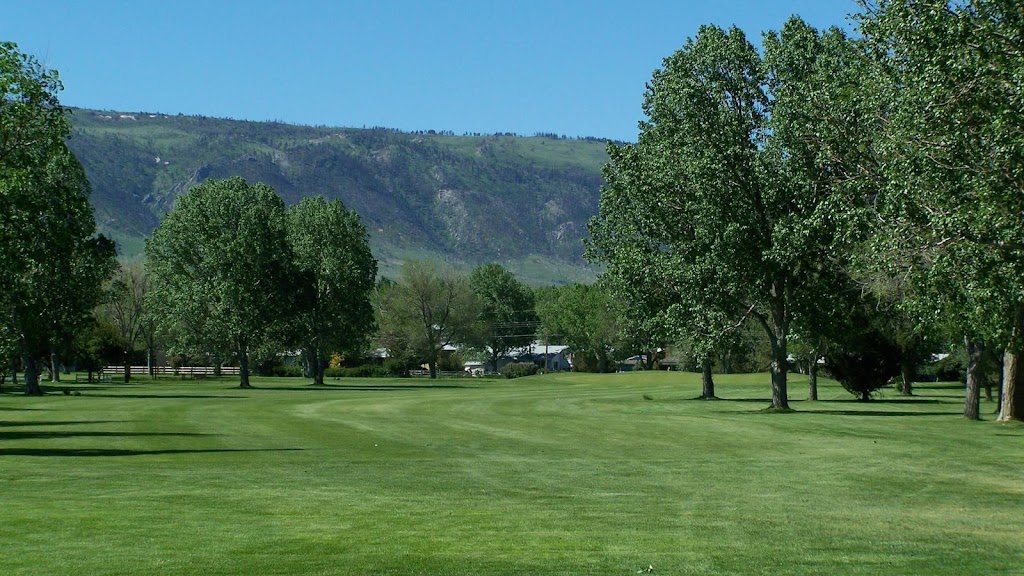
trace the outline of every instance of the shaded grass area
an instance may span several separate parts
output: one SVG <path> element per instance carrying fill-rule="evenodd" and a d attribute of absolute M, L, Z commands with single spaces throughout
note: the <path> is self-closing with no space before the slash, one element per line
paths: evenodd
<path fill-rule="evenodd" d="M 801 377 L 791 380 L 792 414 L 769 414 L 767 375 L 716 376 L 721 402 L 696 401 L 701 376 L 674 372 L 606 375 L 547 375 L 515 380 L 338 380 L 317 388 L 292 379 L 255 379 L 256 390 L 238 390 L 233 380 L 64 386 L 82 395 L 33 398 L 0 394 L 1 573 L 180 574 L 633 574 L 652 565 L 659 574 L 923 574 L 1012 573 L 1024 564 L 1024 425 L 963 421 L 957 387 L 920 387 L 916 397 L 889 395 L 869 403 L 852 402 L 844 391 L 826 380 L 819 402 L 799 402 Z"/>

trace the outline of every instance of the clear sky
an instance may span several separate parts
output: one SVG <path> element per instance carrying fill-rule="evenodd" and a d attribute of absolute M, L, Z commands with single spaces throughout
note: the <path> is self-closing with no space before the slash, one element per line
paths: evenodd
<path fill-rule="evenodd" d="M 64 105 L 122 111 L 176 113 L 345 127 L 383 126 L 408 130 L 451 130 L 456 133 L 541 132 L 635 141 L 645 83 L 655 68 L 704 24 L 737 25 L 759 45 L 761 31 L 778 28 L 793 13 L 815 26 L 852 28 L 845 15 L 858 9 L 852 0 L 295 0 L 31 1 L 0 0 L 0 39 L 12 41 L 60 73 L 66 88 L 61 97 Z"/>

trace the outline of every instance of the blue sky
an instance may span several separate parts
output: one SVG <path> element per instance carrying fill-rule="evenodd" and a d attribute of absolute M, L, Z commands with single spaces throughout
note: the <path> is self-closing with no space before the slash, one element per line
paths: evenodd
<path fill-rule="evenodd" d="M 176 113 L 333 126 L 384 126 L 408 130 L 530 134 L 540 132 L 635 141 L 645 83 L 661 62 L 704 24 L 737 25 L 759 44 L 761 31 L 778 28 L 791 14 L 798 14 L 815 26 L 852 28 L 845 15 L 858 9 L 852 0 L 619 0 L 467 0 L 435 1 L 365 0 L 221 1 L 217 0 L 109 1 L 0 0 L 0 39 L 12 41 L 60 73 L 66 89 L 60 98 L 65 105 L 113 110 Z"/>

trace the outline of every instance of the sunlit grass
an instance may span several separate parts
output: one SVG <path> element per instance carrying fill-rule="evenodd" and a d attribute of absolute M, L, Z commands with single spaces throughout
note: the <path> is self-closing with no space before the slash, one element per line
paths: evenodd
<path fill-rule="evenodd" d="M 635 574 L 651 565 L 658 574 L 990 574 L 1019 572 L 1024 564 L 1024 426 L 962 420 L 959 385 L 919 385 L 915 398 L 890 394 L 864 405 L 826 380 L 818 403 L 800 402 L 807 381 L 792 377 L 793 414 L 768 414 L 768 378 L 764 375 L 718 376 L 719 401 L 698 401 L 699 374 L 640 373 L 609 375 L 548 375 L 516 380 L 336 380 L 321 389 L 293 379 L 255 379 L 256 390 L 240 390 L 234 381 L 62 384 L 82 395 L 34 398 L 0 394 L 1 574 Z"/>

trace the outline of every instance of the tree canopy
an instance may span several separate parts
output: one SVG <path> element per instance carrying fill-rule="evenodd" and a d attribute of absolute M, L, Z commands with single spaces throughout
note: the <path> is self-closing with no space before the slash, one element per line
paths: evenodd
<path fill-rule="evenodd" d="M 89 198 L 91 190 L 82 166 L 63 142 L 70 132 L 65 110 L 58 101 L 57 92 L 62 89 L 57 73 L 46 69 L 33 58 L 18 51 L 16 44 L 0 42 L 0 216 L 0 259 L 4 264 L 4 274 L 0 275 L 0 320 L 6 348 L 17 347 L 26 373 L 26 394 L 42 394 L 38 381 L 38 359 L 48 355 L 55 360 L 60 351 L 68 347 L 76 331 L 82 328 L 100 298 L 102 281 L 114 270 L 115 245 L 109 239 L 97 235 Z"/>
<path fill-rule="evenodd" d="M 327 201 L 320 197 L 308 197 L 288 210 L 288 239 L 296 272 L 296 286 L 300 296 L 293 321 L 296 325 L 298 340 L 316 383 L 323 384 L 324 371 L 331 354 L 337 352 L 362 354 L 374 327 L 374 317 L 370 297 L 375 285 L 377 262 L 371 253 L 367 233 L 357 214 L 348 210 L 340 200 Z"/>
<path fill-rule="evenodd" d="M 1024 209 L 1024 116 L 1024 90 L 1019 79 L 1024 72 L 1024 17 L 1019 2 L 1004 0 L 975 0 L 951 3 L 939 0 L 908 2 L 883 0 L 862 3 L 866 9 L 860 24 L 887 81 L 889 120 L 883 133 L 885 193 L 881 214 L 887 229 L 878 236 L 876 255 L 893 277 L 909 279 L 909 302 L 917 315 L 955 335 L 968 336 L 968 348 L 990 346 L 1006 350 L 1002 420 L 1024 418 L 1024 388 L 1018 367 L 1024 343 L 1024 229 L 1020 219 Z M 978 409 L 967 406 L 967 411 L 976 417 Z"/>
<path fill-rule="evenodd" d="M 615 348 L 620 332 L 616 313 L 608 292 L 597 285 L 573 285 L 540 289 L 537 298 L 537 313 L 540 319 L 542 335 L 549 341 L 562 343 L 570 347 L 573 354 L 574 370 L 579 370 L 589 363 L 591 371 L 604 372 L 609 371 Z"/>
<path fill-rule="evenodd" d="M 537 326 L 537 317 L 534 308 L 534 298 L 532 290 L 499 264 L 491 263 L 480 266 L 473 271 L 469 279 L 470 285 L 480 302 L 481 306 L 480 319 L 480 342 L 490 356 L 493 371 L 498 372 L 498 360 L 515 351 L 530 345 L 533 341 Z"/>
<path fill-rule="evenodd" d="M 480 332 L 478 323 L 481 305 L 465 277 L 448 267 L 437 270 L 424 262 L 411 261 L 404 264 L 399 281 L 380 283 L 375 296 L 379 343 L 393 356 L 427 363 L 431 378 L 436 378 L 440 356 L 445 347 L 450 345 L 472 343 Z"/>
<path fill-rule="evenodd" d="M 287 242 L 287 223 L 284 203 L 270 187 L 260 183 L 249 184 L 237 177 L 224 180 L 208 180 L 196 186 L 178 200 L 178 204 L 164 219 L 146 246 L 146 266 L 152 277 L 152 288 L 149 300 L 174 348 L 186 351 L 215 354 L 214 362 L 220 362 L 229 354 L 237 354 L 240 370 L 240 387 L 249 387 L 249 354 L 280 335 L 281 319 L 294 311 L 293 267 Z"/>
<path fill-rule="evenodd" d="M 863 67 L 852 41 L 836 28 L 820 33 L 795 17 L 778 33 L 766 34 L 764 56 L 757 51 L 740 30 L 705 26 L 681 49 L 667 58 L 648 84 L 638 143 L 609 147 L 611 157 L 599 214 L 590 224 L 594 238 L 590 253 L 593 260 L 608 264 L 609 285 L 627 286 L 638 301 L 657 307 L 667 330 L 677 324 L 708 351 L 752 317 L 763 327 L 772 344 L 772 406 L 787 409 L 787 342 L 800 315 L 828 309 L 838 269 L 835 257 L 858 231 L 855 219 L 844 220 L 864 201 L 855 155 L 859 150 L 857 137 L 870 127 L 858 127 L 860 103 L 849 97 L 861 86 L 855 73 Z M 829 122 L 827 132 L 817 127 Z"/>

